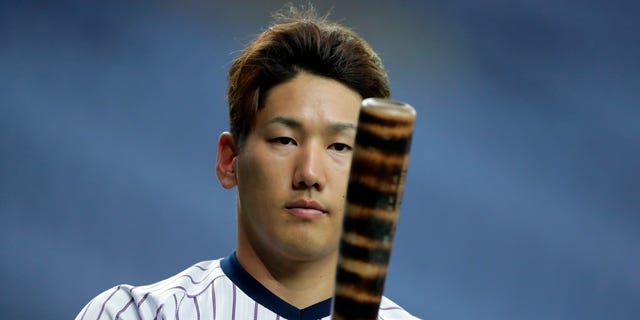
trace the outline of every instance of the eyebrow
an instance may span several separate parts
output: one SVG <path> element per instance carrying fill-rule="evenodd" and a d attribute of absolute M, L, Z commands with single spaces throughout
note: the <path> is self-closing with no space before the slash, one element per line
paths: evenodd
<path fill-rule="evenodd" d="M 356 125 L 352 123 L 348 123 L 340 122 L 338 123 L 333 123 L 329 125 L 328 131 L 332 133 L 338 133 L 346 131 L 356 131 Z"/>
<path fill-rule="evenodd" d="M 301 129 L 305 127 L 301 122 L 289 117 L 278 116 L 273 118 L 266 123 L 269 124 L 281 124 L 294 129 Z M 356 131 L 356 125 L 352 123 L 344 122 L 335 122 L 337 123 L 332 123 L 328 126 L 327 130 L 331 133 L 338 133 L 346 131 Z"/>
<path fill-rule="evenodd" d="M 292 128 L 299 129 L 303 128 L 303 124 L 300 122 L 294 119 L 287 117 L 278 116 L 278 117 L 273 118 L 266 123 L 269 124 L 281 124 Z"/>

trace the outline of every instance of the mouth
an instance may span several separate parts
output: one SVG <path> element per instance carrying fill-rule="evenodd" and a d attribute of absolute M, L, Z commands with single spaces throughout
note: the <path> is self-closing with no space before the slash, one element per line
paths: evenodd
<path fill-rule="evenodd" d="M 286 211 L 292 215 L 304 219 L 315 219 L 323 216 L 327 214 L 328 210 L 318 202 L 314 200 L 304 199 L 300 199 L 287 203 L 285 206 Z"/>

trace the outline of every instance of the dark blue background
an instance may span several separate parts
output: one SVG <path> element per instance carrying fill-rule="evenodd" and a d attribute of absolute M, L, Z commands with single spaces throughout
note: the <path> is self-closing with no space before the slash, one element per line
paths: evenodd
<path fill-rule="evenodd" d="M 430 319 L 637 319 L 640 314 L 640 94 L 640 11 L 635 1 L 471 1 L 315 1 L 322 13 L 333 7 L 333 18 L 355 29 L 377 49 L 389 71 L 395 98 L 415 105 L 418 119 L 403 206 L 385 293 L 419 317 Z M 282 2 L 238 0 L 176 3 L 53 1 L 44 3 L 3 1 L 0 8 L 0 133 L 1 287 L 0 313 L 3 318 L 71 319 L 94 295 L 118 283 L 144 284 L 163 279 L 198 261 L 225 256 L 233 250 L 235 239 L 235 192 L 221 189 L 213 172 L 217 135 L 226 128 L 225 78 L 228 67 L 238 51 L 270 22 L 269 13 L 281 7 Z"/>

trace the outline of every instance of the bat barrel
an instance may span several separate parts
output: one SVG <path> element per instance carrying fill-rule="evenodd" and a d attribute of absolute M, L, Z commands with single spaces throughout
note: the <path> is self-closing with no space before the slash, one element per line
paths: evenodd
<path fill-rule="evenodd" d="M 416 113 L 410 105 L 392 100 L 376 98 L 363 99 L 356 135 L 354 150 L 346 198 L 342 235 L 340 242 L 340 253 L 337 266 L 336 283 L 332 311 L 332 319 L 367 320 L 376 319 L 384 287 L 403 192 Z"/>

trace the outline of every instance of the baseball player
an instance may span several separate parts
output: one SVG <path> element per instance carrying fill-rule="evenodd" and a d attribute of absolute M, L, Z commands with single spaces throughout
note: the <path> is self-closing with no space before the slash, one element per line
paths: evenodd
<path fill-rule="evenodd" d="M 345 195 L 360 103 L 364 97 L 390 97 L 389 81 L 380 59 L 365 41 L 348 29 L 316 16 L 313 9 L 297 9 L 292 7 L 242 51 L 229 70 L 227 99 L 229 104 L 230 131 L 220 134 L 216 167 L 217 176 L 223 188 L 237 188 L 237 248 L 229 257 L 198 263 L 170 278 L 145 286 L 119 285 L 98 295 L 79 312 L 76 319 L 254 319 L 261 320 L 292 319 L 329 319 L 330 315 Z M 379 319 L 418 319 L 384 296 L 377 315 Z"/>

